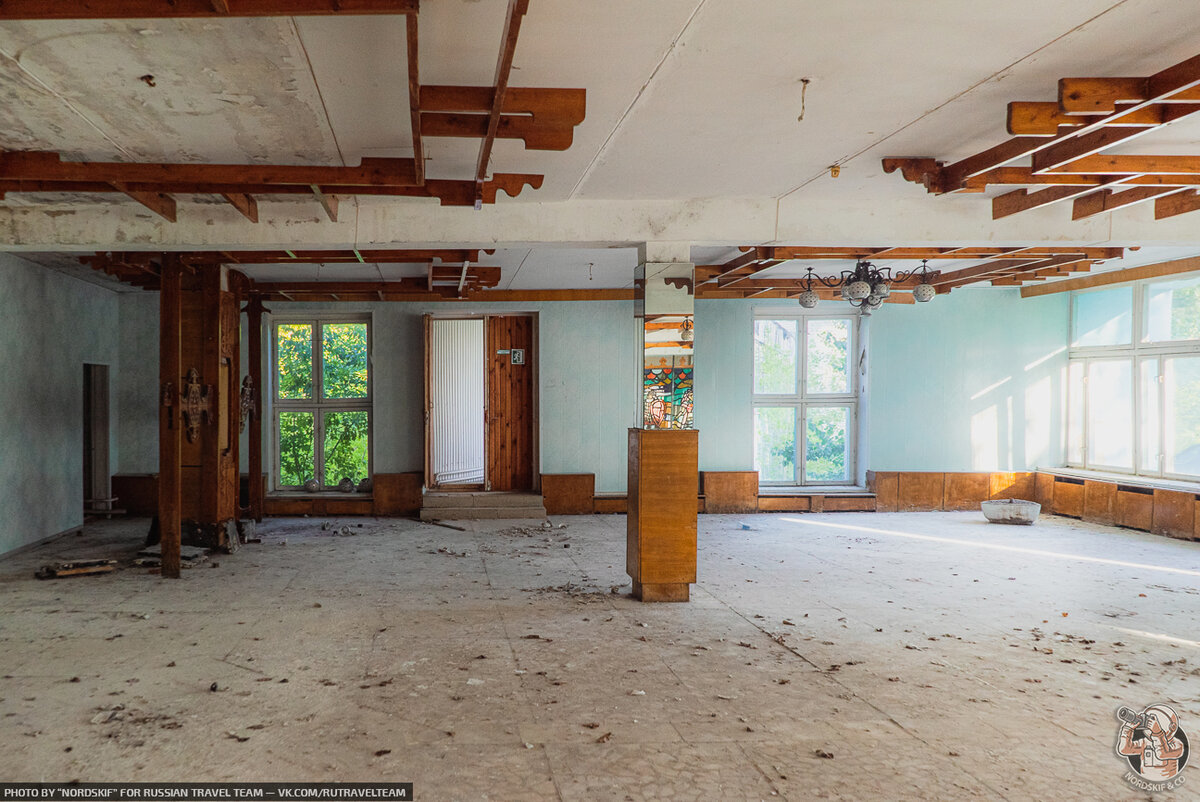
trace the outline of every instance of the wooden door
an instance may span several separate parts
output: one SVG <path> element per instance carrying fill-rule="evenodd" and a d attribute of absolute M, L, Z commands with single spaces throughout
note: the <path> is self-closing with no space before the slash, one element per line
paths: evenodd
<path fill-rule="evenodd" d="M 536 353 L 534 349 L 534 318 L 528 315 L 490 316 L 487 321 L 487 477 L 489 489 L 497 491 L 534 490 L 534 436 L 536 417 L 534 385 Z"/>

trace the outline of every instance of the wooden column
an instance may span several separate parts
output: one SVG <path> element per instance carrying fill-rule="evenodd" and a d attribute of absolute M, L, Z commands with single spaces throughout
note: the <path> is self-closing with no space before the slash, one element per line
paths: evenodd
<path fill-rule="evenodd" d="M 629 436 L 627 539 L 627 572 L 633 581 L 633 595 L 644 602 L 685 602 L 689 600 L 690 586 L 697 578 L 697 546 L 698 432 L 694 430 L 655 430 L 630 428 Z"/>
<path fill-rule="evenodd" d="M 263 448 L 262 433 L 263 393 L 262 372 L 262 317 L 265 309 L 259 296 L 253 296 L 247 306 L 248 372 L 251 382 L 253 409 L 248 424 L 249 509 L 251 517 L 258 522 L 263 521 L 264 491 L 262 457 Z"/>
<path fill-rule="evenodd" d="M 183 380 L 181 365 L 181 266 L 177 255 L 166 254 L 161 270 L 160 311 L 160 398 L 158 512 L 161 541 L 161 576 L 176 578 L 180 577 L 181 517 L 180 493 L 181 487 L 181 441 L 180 388 Z"/>
<path fill-rule="evenodd" d="M 642 319 L 643 358 L 638 370 L 642 396 L 640 427 L 629 430 L 628 457 L 627 570 L 632 579 L 634 595 L 642 601 L 689 601 L 690 584 L 696 582 L 697 546 L 698 440 L 693 419 L 694 266 L 690 263 L 690 247 L 685 243 L 648 243 L 639 249 L 639 264 L 635 278 L 637 315 Z"/>

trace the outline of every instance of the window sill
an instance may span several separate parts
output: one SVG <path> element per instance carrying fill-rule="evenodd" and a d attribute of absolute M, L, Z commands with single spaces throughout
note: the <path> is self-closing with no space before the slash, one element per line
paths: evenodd
<path fill-rule="evenodd" d="M 1039 468 L 1038 472 L 1064 477 L 1100 481 L 1123 485 L 1152 489 L 1172 490 L 1200 494 L 1200 482 L 1192 482 L 1181 480 L 1123 474 L 1073 468 L 1059 468 L 1047 469 Z"/>
<path fill-rule="evenodd" d="M 276 490 L 266 492 L 265 497 L 269 499 L 284 499 L 293 500 L 320 499 L 373 500 L 373 493 L 363 493 L 357 492 L 349 493 L 338 491 L 331 491 L 315 492 Z"/>

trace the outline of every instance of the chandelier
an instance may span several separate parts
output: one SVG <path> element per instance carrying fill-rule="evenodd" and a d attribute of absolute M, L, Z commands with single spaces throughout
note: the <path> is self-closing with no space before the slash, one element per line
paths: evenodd
<path fill-rule="evenodd" d="M 867 314 L 879 308 L 890 294 L 892 282 L 901 282 L 914 277 L 919 278 L 919 283 L 911 289 L 916 302 L 928 302 L 936 295 L 936 289 L 929 281 L 929 273 L 926 260 L 922 260 L 921 267 L 910 271 L 897 271 L 894 276 L 890 268 L 878 268 L 870 262 L 860 260 L 852 271 L 843 271 L 840 276 L 824 277 L 817 275 L 810 266 L 803 280 L 805 288 L 798 297 L 799 303 L 804 308 L 814 308 L 820 299 L 813 287 L 817 284 L 831 289 L 839 287 L 841 298 Z"/>

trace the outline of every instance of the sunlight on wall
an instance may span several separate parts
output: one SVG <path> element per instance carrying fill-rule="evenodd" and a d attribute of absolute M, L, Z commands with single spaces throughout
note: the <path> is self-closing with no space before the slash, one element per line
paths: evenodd
<path fill-rule="evenodd" d="M 1052 376 L 1046 375 L 1026 387 L 1024 403 L 1025 411 L 1023 426 L 1026 461 L 1032 464 L 1046 464 L 1052 434 L 1051 419 L 1045 412 L 1054 408 L 1053 387 Z"/>
<path fill-rule="evenodd" d="M 992 470 L 1001 467 L 998 450 L 999 434 L 998 430 L 999 422 L 997 408 L 994 404 L 972 415 L 970 428 L 971 436 L 971 468 L 978 470 Z"/>

